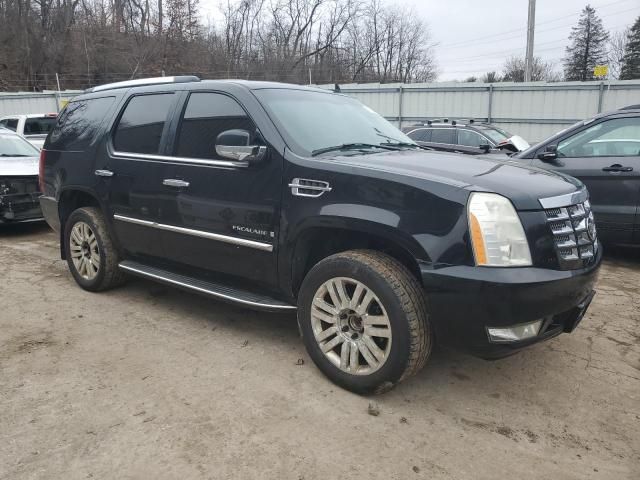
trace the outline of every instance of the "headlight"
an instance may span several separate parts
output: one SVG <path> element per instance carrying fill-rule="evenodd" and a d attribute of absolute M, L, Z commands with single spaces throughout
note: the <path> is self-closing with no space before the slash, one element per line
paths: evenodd
<path fill-rule="evenodd" d="M 511 202 L 506 198 L 497 194 L 476 192 L 471 194 L 468 205 L 469 228 L 476 264 L 483 266 L 499 266 L 503 267 L 516 266 L 528 266 L 532 264 L 529 246 L 520 220 Z"/>

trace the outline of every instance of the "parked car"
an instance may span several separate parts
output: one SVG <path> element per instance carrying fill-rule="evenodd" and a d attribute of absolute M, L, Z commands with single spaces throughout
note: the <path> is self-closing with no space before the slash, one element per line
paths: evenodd
<path fill-rule="evenodd" d="M 39 150 L 32 145 L 19 135 L 5 128 L 0 128 L 0 225 L 12 223 L 43 220 L 39 200 L 40 195 L 38 186 Z"/>
<path fill-rule="evenodd" d="M 61 253 L 78 285 L 89 291 L 100 291 L 119 285 L 128 273 L 257 309 L 296 312 L 305 347 L 319 369 L 340 386 L 359 393 L 384 392 L 425 365 L 435 340 L 490 358 L 505 355 L 576 328 L 592 298 L 601 256 L 585 187 L 572 177 L 487 159 L 424 150 L 374 112 L 350 97 L 318 89 L 269 82 L 201 81 L 194 77 L 163 78 L 100 86 L 72 100 L 62 112 L 41 153 L 42 205 L 47 222 L 60 233 Z M 567 229 L 583 239 L 576 255 L 562 243 Z"/>
<path fill-rule="evenodd" d="M 571 175 L 585 183 L 590 192 L 592 205 L 602 241 L 617 244 L 640 245 L 640 105 L 634 105 L 616 111 L 605 113 L 584 121 L 580 122 L 519 154 L 515 157 L 524 163 Z"/>
<path fill-rule="evenodd" d="M 13 131 L 23 136 L 31 143 L 38 148 L 42 148 L 45 138 L 55 124 L 57 115 L 56 113 L 47 113 L 43 114 L 12 115 L 0 117 L 0 127 L 4 127 Z"/>
<path fill-rule="evenodd" d="M 477 122 L 471 119 L 462 124 L 461 121 L 444 119 L 445 120 L 434 120 L 404 128 L 403 131 L 413 140 L 420 145 L 435 150 L 469 154 L 512 154 L 529 148 L 529 144 L 521 137 L 510 133 L 491 124 Z"/>

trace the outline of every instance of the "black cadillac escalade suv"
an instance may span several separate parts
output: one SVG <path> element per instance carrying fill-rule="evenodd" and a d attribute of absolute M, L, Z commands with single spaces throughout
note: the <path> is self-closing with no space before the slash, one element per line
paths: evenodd
<path fill-rule="evenodd" d="M 385 391 L 424 365 L 436 340 L 488 358 L 505 356 L 531 344 L 574 329 L 592 299 L 601 255 L 586 189 L 572 177 L 510 163 L 424 150 L 370 109 L 347 96 L 317 89 L 284 84 L 237 81 L 200 81 L 194 77 L 175 77 L 120 83 L 95 88 L 69 102 L 47 139 L 41 158 L 42 207 L 48 223 L 60 233 L 61 254 L 78 284 L 86 290 L 101 291 L 121 283 L 129 273 L 257 309 L 297 312 L 300 331 L 311 358 L 330 379 L 345 388 L 361 393 Z"/>

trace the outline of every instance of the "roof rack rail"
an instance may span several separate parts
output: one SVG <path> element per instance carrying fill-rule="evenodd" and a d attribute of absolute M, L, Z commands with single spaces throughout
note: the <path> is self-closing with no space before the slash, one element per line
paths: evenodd
<path fill-rule="evenodd" d="M 87 89 L 84 93 L 89 93 L 115 89 L 149 85 L 179 83 L 200 82 L 200 79 L 196 76 L 170 76 L 166 77 L 159 77 L 143 78 L 112 83 L 101 85 Z"/>

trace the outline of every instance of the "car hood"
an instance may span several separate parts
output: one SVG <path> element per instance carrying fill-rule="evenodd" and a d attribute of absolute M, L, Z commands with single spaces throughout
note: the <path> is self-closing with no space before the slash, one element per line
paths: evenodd
<path fill-rule="evenodd" d="M 39 158 L 34 156 L 35 157 L 0 157 L 0 177 L 9 176 L 27 176 L 38 175 L 39 165 Z"/>
<path fill-rule="evenodd" d="M 542 208 L 539 199 L 573 193 L 584 188 L 583 184 L 573 177 L 523 165 L 509 160 L 499 160 L 486 156 L 472 156 L 460 154 L 419 150 L 405 150 L 373 154 L 352 156 L 334 156 L 332 162 L 349 165 L 363 169 L 377 170 L 390 174 L 446 184 L 471 191 L 486 191 L 498 193 L 510 199 L 519 210 L 534 210 Z"/>

